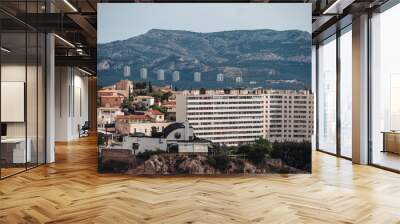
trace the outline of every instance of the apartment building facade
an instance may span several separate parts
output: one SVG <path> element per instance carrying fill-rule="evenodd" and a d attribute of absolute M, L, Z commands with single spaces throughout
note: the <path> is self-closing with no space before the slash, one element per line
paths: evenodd
<path fill-rule="evenodd" d="M 307 90 L 262 90 L 231 90 L 183 91 L 177 94 L 177 105 L 176 110 L 178 122 L 188 121 L 193 128 L 195 133 L 198 137 L 210 140 L 216 143 L 227 145 L 233 145 L 248 144 L 261 137 L 273 141 L 311 141 L 313 129 L 313 94 Z"/>
<path fill-rule="evenodd" d="M 103 107 L 109 107 L 107 108 L 116 107 L 120 107 L 120 106 L 127 97 L 123 94 L 115 90 L 106 89 L 104 90 L 99 90 L 97 94 L 99 99 L 100 99 L 100 106 Z"/>

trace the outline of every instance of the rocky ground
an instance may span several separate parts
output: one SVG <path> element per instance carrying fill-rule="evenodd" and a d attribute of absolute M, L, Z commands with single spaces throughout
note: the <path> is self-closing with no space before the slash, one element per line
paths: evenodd
<path fill-rule="evenodd" d="M 159 175 L 182 174 L 198 174 L 202 175 L 221 174 L 258 174 L 275 173 L 283 171 L 286 173 L 299 173 L 300 171 L 292 167 L 287 166 L 276 160 L 269 160 L 262 167 L 258 167 L 242 159 L 231 159 L 227 165 L 225 170 L 220 170 L 212 166 L 208 161 L 207 156 L 203 155 L 197 155 L 191 156 L 183 154 L 160 154 L 151 156 L 147 161 L 142 162 L 137 166 L 127 171 L 128 174 L 141 175 Z"/>

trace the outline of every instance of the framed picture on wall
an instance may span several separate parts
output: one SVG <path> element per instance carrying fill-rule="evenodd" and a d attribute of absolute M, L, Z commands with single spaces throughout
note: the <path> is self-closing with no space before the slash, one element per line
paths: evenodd
<path fill-rule="evenodd" d="M 1 122 L 25 122 L 25 82 L 11 82 L 1 81 L 1 108 L 3 108 L 1 111 Z"/>
<path fill-rule="evenodd" d="M 98 47 L 97 51 L 99 159 L 99 172 L 119 172 L 136 175 L 223 175 L 285 173 L 311 173 L 311 139 L 313 128 L 313 95 L 311 90 L 311 4 L 271 4 L 187 3 L 125 4 L 105 3 L 98 5 Z"/>

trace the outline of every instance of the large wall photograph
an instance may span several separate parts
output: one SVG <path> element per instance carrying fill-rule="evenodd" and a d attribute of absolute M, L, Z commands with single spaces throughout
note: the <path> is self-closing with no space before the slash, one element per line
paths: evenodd
<path fill-rule="evenodd" d="M 98 30 L 97 69 L 98 85 L 97 104 L 99 153 L 98 162 L 98 172 L 116 172 L 134 175 L 221 175 L 287 173 L 311 173 L 311 140 L 314 128 L 314 96 L 311 90 L 311 4 L 223 3 L 132 3 L 101 3 L 98 7 Z"/>

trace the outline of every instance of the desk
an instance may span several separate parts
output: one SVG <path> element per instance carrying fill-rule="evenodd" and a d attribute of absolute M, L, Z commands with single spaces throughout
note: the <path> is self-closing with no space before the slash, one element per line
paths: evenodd
<path fill-rule="evenodd" d="M 383 134 L 383 152 L 390 152 L 398 154 L 400 154 L 400 132 L 398 131 L 390 131 L 388 132 L 382 132 Z"/>
<path fill-rule="evenodd" d="M 2 159 L 4 159 L 6 163 L 20 164 L 22 163 L 31 162 L 31 143 L 32 145 L 31 139 L 28 138 L 25 142 L 25 138 L 7 138 L 5 139 L 1 139 L 1 151 L 2 149 L 1 155 Z M 25 149 L 26 141 L 28 143 L 25 152 Z"/>

